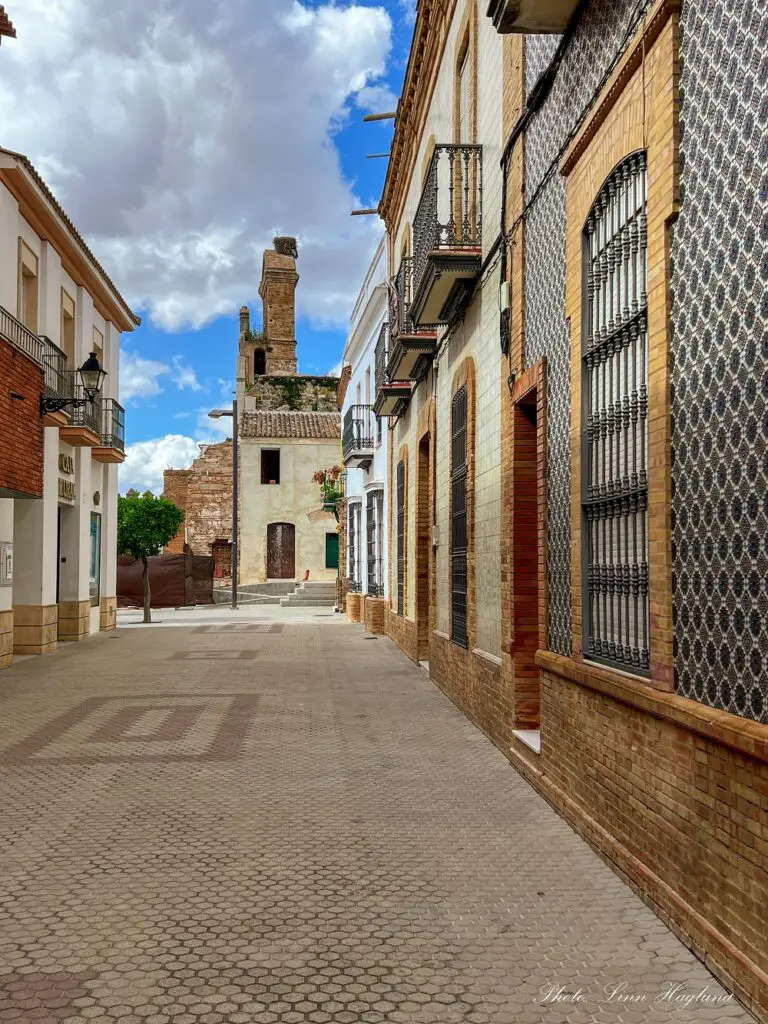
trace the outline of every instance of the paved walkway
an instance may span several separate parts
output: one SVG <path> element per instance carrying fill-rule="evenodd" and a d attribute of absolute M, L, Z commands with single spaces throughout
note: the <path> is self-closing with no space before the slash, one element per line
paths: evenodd
<path fill-rule="evenodd" d="M 13 666 L 0 677 L 0 1021 L 80 1024 L 313 1024 L 392 1021 L 425 1024 L 566 1024 L 751 1020 L 700 964 L 507 764 L 503 758 L 387 639 L 366 639 L 359 626 L 251 621 L 242 618 L 175 628 L 128 629 Z"/>

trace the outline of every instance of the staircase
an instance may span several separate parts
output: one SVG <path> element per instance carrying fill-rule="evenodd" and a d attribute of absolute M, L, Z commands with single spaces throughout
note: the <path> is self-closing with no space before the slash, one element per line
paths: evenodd
<path fill-rule="evenodd" d="M 297 585 L 293 593 L 280 598 L 280 605 L 284 607 L 303 607 L 334 606 L 336 599 L 336 584 L 334 580 L 328 581 L 306 581 Z"/>

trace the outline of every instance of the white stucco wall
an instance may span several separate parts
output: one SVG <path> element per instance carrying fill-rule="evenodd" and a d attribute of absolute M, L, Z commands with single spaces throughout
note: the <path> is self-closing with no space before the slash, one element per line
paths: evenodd
<path fill-rule="evenodd" d="M 450 634 L 450 424 L 453 376 L 466 357 L 473 360 L 476 380 L 475 479 L 475 534 L 469 557 L 474 565 L 476 612 L 476 647 L 490 654 L 500 657 L 500 420 L 502 375 L 499 371 L 499 266 L 492 259 L 463 321 L 447 339 L 443 330 L 433 369 L 415 391 L 408 409 L 392 430 L 393 471 L 403 444 L 408 446 L 406 617 L 415 617 L 416 546 L 415 509 L 417 488 L 418 446 L 416 426 L 420 410 L 435 393 L 436 410 L 435 455 L 435 519 L 439 532 L 439 543 L 435 555 L 436 589 L 436 626 L 441 633 Z M 481 10 L 477 20 L 477 116 L 475 141 L 483 147 L 483 257 L 487 258 L 499 234 L 501 199 L 502 40 Z M 427 150 L 432 135 L 436 144 L 454 143 L 454 98 L 456 57 L 465 5 L 456 7 L 401 218 L 394 235 L 392 274 L 398 270 L 405 234 L 410 230 L 421 197 Z M 390 516 L 396 499 L 393 475 Z M 391 565 L 390 586 L 395 578 L 395 565 Z"/>
<path fill-rule="evenodd" d="M 372 405 L 375 397 L 375 348 L 382 325 L 387 320 L 387 253 L 386 238 L 382 238 L 366 273 L 351 319 L 351 330 L 345 347 L 344 362 L 350 365 L 352 372 L 341 412 L 343 425 L 345 414 L 349 408 L 359 403 Z M 352 467 L 347 470 L 346 492 L 348 503 L 361 502 L 361 538 L 364 546 L 367 538 L 367 495 L 369 491 L 382 490 L 385 521 L 381 535 L 384 594 L 388 596 L 388 530 L 386 526 L 388 503 L 388 466 L 387 443 L 388 422 L 385 418 L 381 424 L 381 442 L 376 427 L 376 420 L 371 410 L 372 431 L 375 444 L 373 462 L 367 470 Z M 362 592 L 366 594 L 369 584 L 367 558 L 364 553 L 360 560 Z M 370 382 L 368 397 L 366 401 L 366 376 Z"/>
<path fill-rule="evenodd" d="M 14 587 L 2 589 L 0 609 L 14 605 L 55 605 L 58 579 L 60 600 L 86 600 L 89 596 L 91 550 L 90 531 L 91 512 L 97 512 L 102 516 L 100 598 L 116 596 L 116 572 L 117 466 L 93 461 L 90 447 L 72 448 L 61 439 L 58 427 L 45 427 L 43 498 L 3 501 L 2 521 L 6 524 L 1 539 L 14 541 Z M 104 337 L 103 364 L 107 374 L 101 398 L 119 398 L 119 362 L 120 332 L 96 310 L 90 291 L 76 284 L 62 266 L 62 258 L 49 241 L 40 238 L 20 212 L 18 202 L 4 184 L 0 183 L 0 303 L 12 316 L 18 316 L 18 257 L 20 237 L 38 257 L 38 331 L 59 346 L 61 342 L 61 291 L 63 287 L 76 302 L 75 363 L 80 366 L 92 349 L 95 325 Z M 59 499 L 59 478 L 64 476 L 75 485 L 75 501 Z M 59 454 L 69 454 L 74 460 L 74 474 L 65 476 L 59 469 Z M 99 630 L 98 608 L 91 612 L 91 631 Z M 59 551 L 59 507 L 65 510 Z M 98 491 L 99 503 L 93 497 Z"/>
<path fill-rule="evenodd" d="M 321 504 L 319 487 L 312 479 L 315 471 L 340 464 L 340 449 L 338 440 L 321 441 L 287 438 L 245 438 L 240 441 L 240 580 L 243 585 L 262 582 L 267 578 L 266 554 L 267 528 L 270 523 L 282 522 L 291 523 L 295 526 L 295 560 L 296 578 L 301 579 L 308 568 L 312 579 L 336 579 L 336 569 L 325 569 L 326 533 L 336 533 L 336 520 L 332 513 L 316 522 L 310 521 L 307 514 L 318 509 Z M 261 450 L 280 449 L 280 484 L 261 484 Z"/>

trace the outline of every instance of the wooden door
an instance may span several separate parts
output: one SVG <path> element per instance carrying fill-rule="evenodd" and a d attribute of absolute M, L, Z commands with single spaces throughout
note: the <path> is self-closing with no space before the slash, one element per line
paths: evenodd
<path fill-rule="evenodd" d="M 295 579 L 296 574 L 295 563 L 295 528 L 293 524 L 285 523 L 274 523 L 268 525 L 267 547 L 267 579 Z"/>

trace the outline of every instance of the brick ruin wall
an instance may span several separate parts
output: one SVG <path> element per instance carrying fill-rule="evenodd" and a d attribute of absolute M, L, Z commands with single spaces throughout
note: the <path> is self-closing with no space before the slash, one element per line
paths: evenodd
<path fill-rule="evenodd" d="M 300 376 L 291 377 L 266 375 L 257 377 L 248 385 L 246 395 L 246 408 L 264 410 L 330 411 L 337 412 L 336 390 L 338 382 L 336 378 Z"/>
<path fill-rule="evenodd" d="M 228 440 L 222 443 L 207 446 L 188 470 L 166 470 L 164 476 L 164 493 L 166 497 L 183 507 L 185 511 L 185 522 L 179 534 L 168 547 L 167 551 L 182 551 L 185 536 L 193 554 L 211 556 L 213 544 L 219 539 L 231 543 L 232 531 L 232 441 Z"/>

